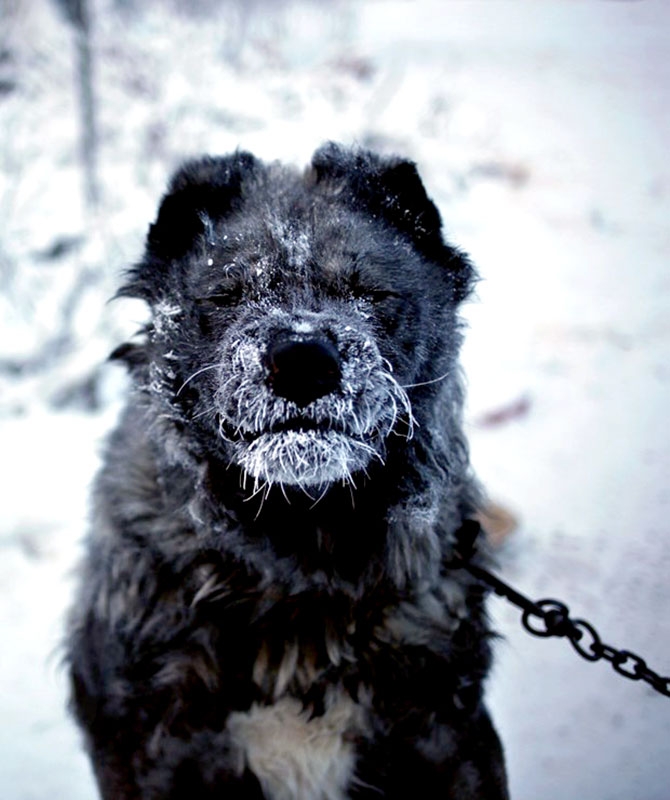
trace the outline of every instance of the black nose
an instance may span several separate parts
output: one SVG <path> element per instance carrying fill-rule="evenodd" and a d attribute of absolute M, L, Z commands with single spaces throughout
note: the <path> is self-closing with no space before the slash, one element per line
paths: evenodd
<path fill-rule="evenodd" d="M 303 407 L 322 396 L 328 395 L 339 387 L 341 376 L 339 355 L 333 344 L 323 338 L 297 338 L 289 335 L 278 339 L 268 349 L 268 361 L 270 372 L 270 382 L 274 393 Z"/>

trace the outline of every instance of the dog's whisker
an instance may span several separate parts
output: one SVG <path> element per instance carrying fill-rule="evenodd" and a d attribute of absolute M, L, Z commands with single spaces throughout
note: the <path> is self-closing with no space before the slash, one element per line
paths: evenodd
<path fill-rule="evenodd" d="M 217 410 L 217 406 L 214 404 L 207 407 L 201 411 L 189 417 L 193 420 L 199 419 L 208 415 L 215 414 Z"/>
<path fill-rule="evenodd" d="M 310 510 L 314 510 L 318 504 L 322 501 L 327 494 L 329 488 L 327 484 L 323 488 L 319 495 L 314 501 L 312 505 L 310 506 Z"/>
<path fill-rule="evenodd" d="M 283 483 L 279 483 L 281 493 L 288 505 L 292 504 L 288 495 L 286 485 Z"/>
<path fill-rule="evenodd" d="M 260 516 L 266 502 L 270 493 L 271 487 L 271 483 L 268 481 L 261 486 L 261 497 L 258 509 L 255 517 L 256 521 Z"/>
<path fill-rule="evenodd" d="M 410 384 L 406 384 L 402 385 L 402 389 L 408 389 L 431 385 L 442 382 L 451 376 L 452 372 L 451 370 L 436 378 L 421 382 L 414 383 Z"/>
<path fill-rule="evenodd" d="M 203 373 L 210 370 L 220 368 L 222 364 L 218 363 L 208 365 L 197 370 L 192 374 L 184 381 L 176 392 L 176 396 L 178 397 L 186 386 L 189 383 L 198 376 Z"/>

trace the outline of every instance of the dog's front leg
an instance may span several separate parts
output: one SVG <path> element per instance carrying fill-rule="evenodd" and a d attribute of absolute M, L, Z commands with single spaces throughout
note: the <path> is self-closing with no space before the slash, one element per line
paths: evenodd
<path fill-rule="evenodd" d="M 389 731 L 387 736 L 379 735 L 361 749 L 357 770 L 357 781 L 351 793 L 352 800 L 371 800 L 382 797 L 386 800 L 406 800 L 419 794 L 423 800 L 509 800 L 507 789 L 502 747 L 485 708 L 480 707 L 471 715 L 444 721 L 435 720 L 421 733 L 388 721 L 382 728 Z"/>
<path fill-rule="evenodd" d="M 187 738 L 158 734 L 148 739 L 134 740 L 124 737 L 124 728 L 133 726 L 127 721 L 119 723 L 119 734 L 107 740 L 91 742 L 90 748 L 97 784 L 102 800 L 223 800 L 265 800 L 257 778 L 240 763 L 238 755 L 232 752 L 226 735 L 212 731 L 192 732 Z"/>

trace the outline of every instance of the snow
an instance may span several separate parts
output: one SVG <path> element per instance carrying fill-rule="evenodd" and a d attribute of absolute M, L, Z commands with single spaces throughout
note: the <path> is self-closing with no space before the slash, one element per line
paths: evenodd
<path fill-rule="evenodd" d="M 47 0 L 2 5 L 0 84 L 16 85 L 0 95 L 0 421 L 1 548 L 0 779 L 5 800 L 51 797 L 92 800 L 95 790 L 76 730 L 67 717 L 59 647 L 100 441 L 117 413 L 125 382 L 118 367 L 101 365 L 108 351 L 142 326 L 144 310 L 132 301 L 106 302 L 136 257 L 171 169 L 186 156 L 243 149 L 303 164 L 323 140 L 355 141 L 413 157 L 443 214 L 449 238 L 469 252 L 482 274 L 476 301 L 467 307 L 468 333 L 463 358 L 469 384 L 468 424 L 474 464 L 494 500 L 517 515 L 520 524 L 501 549 L 499 573 L 532 598 L 556 597 L 594 624 L 606 643 L 641 654 L 657 672 L 670 675 L 670 541 L 667 533 L 670 499 L 670 373 L 669 272 L 670 6 L 662 1 L 425 0 L 196 4 L 201 13 L 179 16 L 176 3 L 138 4 L 97 0 L 94 49 L 99 102 L 101 207 L 93 214 L 81 199 L 72 34 Z M 489 688 L 492 711 L 506 747 L 513 800 L 666 800 L 670 795 L 670 701 L 640 683 L 623 680 L 606 664 L 581 661 L 566 641 L 533 639 L 520 628 L 517 611 L 496 598 L 490 608 L 502 635 Z M 47 255 L 60 241 L 65 252 L 56 259 Z"/>

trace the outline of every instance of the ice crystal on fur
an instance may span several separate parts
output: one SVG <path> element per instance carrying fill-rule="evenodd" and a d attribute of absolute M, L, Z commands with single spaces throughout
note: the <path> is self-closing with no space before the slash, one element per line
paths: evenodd
<path fill-rule="evenodd" d="M 343 330 L 338 340 L 344 360 L 341 390 L 315 401 L 305 408 L 299 410 L 293 403 L 275 395 L 267 384 L 262 358 L 262 336 L 257 329 L 253 337 L 248 330 L 243 340 L 233 339 L 228 346 L 229 357 L 222 357 L 221 382 L 217 394 L 221 436 L 234 444 L 233 458 L 247 473 L 266 484 L 280 483 L 302 486 L 323 486 L 331 482 L 348 480 L 357 472 L 365 469 L 373 458 L 383 462 L 387 439 L 401 417 L 405 424 L 405 436 L 412 436 L 413 417 L 408 396 L 388 370 L 383 368 L 381 357 L 368 340 L 354 336 L 350 327 Z M 308 323 L 293 325 L 304 330 Z"/>
<path fill-rule="evenodd" d="M 260 435 L 249 444 L 237 443 L 236 454 L 238 462 L 246 472 L 263 482 L 312 487 L 321 487 L 337 481 L 345 481 L 358 471 L 364 469 L 373 457 L 381 458 L 374 448 L 361 441 L 333 431 L 319 432 L 311 431 L 290 431 Z"/>
<path fill-rule="evenodd" d="M 440 218 L 411 162 L 328 144 L 315 153 L 308 172 L 262 163 L 246 152 L 189 162 L 174 176 L 148 235 L 145 257 L 130 273 L 122 293 L 147 300 L 153 314 L 142 339 L 116 349 L 130 367 L 135 387 L 107 449 L 94 491 L 92 524 L 78 598 L 71 617 L 68 646 L 73 708 L 83 728 L 103 800 L 187 800 L 224 797 L 248 800 L 404 800 L 408 797 L 507 800 L 501 749 L 482 700 L 482 683 L 491 658 L 483 594 L 464 571 L 451 568 L 457 531 L 479 502 L 461 423 L 462 393 L 456 365 L 461 336 L 456 309 L 470 289 L 474 271 L 465 257 L 442 239 Z"/>

